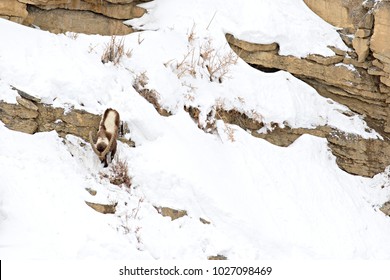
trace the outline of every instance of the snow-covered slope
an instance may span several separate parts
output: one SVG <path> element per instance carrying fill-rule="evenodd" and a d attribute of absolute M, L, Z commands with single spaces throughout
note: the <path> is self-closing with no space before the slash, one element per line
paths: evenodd
<path fill-rule="evenodd" d="M 123 37 L 124 45 L 131 55 L 123 57 L 118 65 L 101 63 L 101 56 L 110 38 L 101 36 L 73 35 L 56 35 L 0 20 L 0 100 L 15 102 L 16 92 L 10 89 L 10 84 L 42 98 L 42 102 L 67 108 L 74 107 L 100 114 L 108 107 L 116 108 L 130 128 L 130 136 L 136 143 L 136 149 L 119 143 L 119 159 L 127 161 L 133 182 L 130 190 L 112 185 L 101 174 L 104 170 L 89 146 L 70 134 L 64 141 L 53 132 L 28 135 L 8 130 L 0 123 L 0 258 L 119 259 L 201 259 L 220 254 L 232 259 L 281 258 L 390 258 L 390 220 L 377 210 L 378 206 L 390 198 L 390 188 L 381 188 L 387 176 L 379 175 L 372 179 L 349 175 L 339 169 L 324 139 L 304 135 L 287 148 L 278 147 L 252 136 L 238 127 L 217 122 L 217 134 L 204 133 L 184 110 L 184 106 L 200 107 L 204 121 L 209 110 L 218 105 L 228 110 L 233 108 L 252 117 L 257 116 L 267 125 L 275 124 L 309 128 L 326 124 L 365 137 L 377 137 L 359 116 L 348 117 L 343 113 L 347 108 L 320 96 L 312 88 L 285 72 L 262 73 L 252 68 L 239 59 L 230 65 L 221 82 L 211 82 L 204 67 L 195 63 L 196 75 L 178 73 L 177 65 L 186 60 L 187 53 L 198 55 L 207 45 L 215 50 L 214 55 L 222 57 L 230 53 L 223 32 L 230 32 L 242 38 L 262 43 L 279 42 L 282 53 L 303 56 L 309 53 L 330 54 L 327 45 L 343 47 L 334 29 L 314 15 L 301 1 L 222 1 L 197 1 L 195 7 L 191 1 L 162 1 L 158 0 L 144 5 L 151 11 L 146 16 L 130 23 L 148 30 Z M 155 90 L 163 107 L 174 114 L 169 117 L 160 116 L 153 107 L 133 89 L 132 84 L 143 72 L 148 78 L 147 88 Z M 103 215 L 89 208 L 83 200 L 105 203 L 118 203 L 116 213 Z M 188 215 L 173 221 L 158 214 L 154 205 L 186 210 Z M 97 190 L 97 195 L 92 197 L 85 188 Z M 300 37 L 291 33 L 299 28 Z M 207 220 L 210 224 L 201 223 L 200 218 Z M 279 24 L 275 31 L 270 24 Z"/>

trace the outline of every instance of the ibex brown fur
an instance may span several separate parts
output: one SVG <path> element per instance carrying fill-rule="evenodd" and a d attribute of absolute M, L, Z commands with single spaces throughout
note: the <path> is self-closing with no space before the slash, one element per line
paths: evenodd
<path fill-rule="evenodd" d="M 97 140 L 95 145 L 92 136 L 92 131 L 90 131 L 89 136 L 89 140 L 93 150 L 97 155 L 102 163 L 104 163 L 104 167 L 108 167 L 107 156 L 110 151 L 111 153 L 111 162 L 115 155 L 117 148 L 117 144 L 118 130 L 120 122 L 120 118 L 119 113 L 115 110 L 110 108 L 105 110 L 99 125 L 99 129 L 97 133 Z"/>

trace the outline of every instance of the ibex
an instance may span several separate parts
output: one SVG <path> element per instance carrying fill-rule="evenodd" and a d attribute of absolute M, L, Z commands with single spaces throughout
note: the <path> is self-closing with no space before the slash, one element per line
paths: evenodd
<path fill-rule="evenodd" d="M 90 131 L 89 136 L 89 140 L 93 150 L 97 155 L 102 163 L 104 163 L 104 167 L 108 167 L 107 156 L 110 151 L 111 153 L 111 161 L 112 161 L 116 152 L 117 147 L 118 127 L 119 129 L 120 118 L 119 113 L 115 110 L 110 108 L 105 110 L 99 125 L 99 129 L 97 133 L 97 140 L 95 145 L 92 136 L 92 131 Z"/>

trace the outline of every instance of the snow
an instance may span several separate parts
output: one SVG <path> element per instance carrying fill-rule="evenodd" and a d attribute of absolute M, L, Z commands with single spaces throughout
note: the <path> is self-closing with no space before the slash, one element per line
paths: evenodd
<path fill-rule="evenodd" d="M 279 147 L 252 136 L 238 127 L 217 121 L 215 134 L 203 132 L 184 110 L 183 106 L 194 106 L 201 110 L 201 126 L 206 120 L 207 114 L 217 106 L 238 111 L 260 119 L 268 127 L 275 123 L 284 126 L 310 128 L 326 125 L 367 138 L 378 138 L 378 134 L 368 127 L 361 116 L 349 113 L 348 108 L 321 96 L 312 88 L 286 72 L 264 73 L 252 68 L 239 59 L 230 66 L 221 83 L 210 81 L 202 64 L 195 64 L 196 75 L 179 75 L 176 67 L 190 51 L 197 55 L 209 42 L 217 55 L 223 56 L 230 53 L 223 33 L 229 32 L 240 38 L 260 43 L 279 42 L 282 54 L 301 56 L 311 53 L 330 55 L 328 44 L 343 48 L 334 28 L 317 17 L 300 1 L 234 1 L 155 1 L 143 4 L 150 11 L 143 18 L 130 21 L 135 26 L 146 30 L 123 37 L 125 47 L 132 53 L 130 57 L 124 56 L 118 65 L 101 63 L 101 55 L 110 38 L 96 35 L 58 35 L 22 26 L 0 19 L 0 100 L 15 103 L 16 94 L 11 85 L 42 98 L 42 102 L 67 109 L 76 108 L 100 114 L 108 107 L 116 108 L 130 129 L 129 137 L 137 143 L 135 149 L 119 142 L 117 160 L 127 161 L 132 181 L 131 190 L 113 185 L 102 175 L 111 172 L 102 167 L 89 145 L 79 138 L 69 135 L 63 140 L 54 131 L 29 135 L 9 130 L 0 122 L 0 259 L 205 259 L 212 255 L 224 255 L 230 259 L 384 259 L 390 258 L 390 219 L 377 209 L 390 198 L 387 172 L 368 179 L 347 174 L 338 167 L 325 139 L 304 134 L 288 147 Z M 148 78 L 147 88 L 156 91 L 162 107 L 172 112 L 173 116 L 161 117 L 153 107 L 133 89 L 132 84 L 143 72 Z M 117 213 L 102 215 L 88 207 L 84 202 L 117 203 Z M 169 207 L 187 211 L 187 216 L 174 220 L 160 215 L 154 207 Z M 90 195 L 85 189 L 97 190 L 96 196 Z M 210 224 L 201 223 L 200 219 L 208 220 Z M 188 40 L 193 27 L 194 37 Z"/>
<path fill-rule="evenodd" d="M 128 21 L 131 25 L 137 28 L 155 30 L 170 28 L 183 31 L 193 24 L 199 25 L 202 29 L 208 29 L 216 33 L 231 33 L 240 39 L 255 43 L 267 44 L 276 42 L 280 45 L 280 55 L 292 55 L 303 58 L 309 54 L 320 54 L 326 56 L 335 55 L 324 42 L 343 50 L 348 50 L 336 32 L 334 27 L 322 20 L 308 8 L 303 0 L 246 0 L 214 1 L 200 0 L 195 3 L 190 0 L 173 0 L 169 1 L 158 0 L 141 5 L 151 11 L 143 18 Z"/>

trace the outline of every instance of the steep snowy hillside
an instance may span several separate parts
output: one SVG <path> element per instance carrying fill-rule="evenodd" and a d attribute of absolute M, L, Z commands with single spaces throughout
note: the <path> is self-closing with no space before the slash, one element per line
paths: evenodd
<path fill-rule="evenodd" d="M 371 179 L 350 175 L 339 169 L 325 139 L 304 134 L 289 147 L 279 147 L 252 136 L 239 127 L 216 120 L 214 133 L 205 132 L 210 112 L 217 107 L 236 110 L 264 123 L 261 133 L 271 130 L 273 125 L 308 128 L 327 126 L 368 138 L 377 138 L 378 134 L 368 127 L 361 116 L 346 113 L 348 108 L 322 97 L 312 88 L 286 72 L 264 73 L 254 69 L 231 53 L 224 36 L 227 31 L 241 38 L 260 43 L 279 42 L 281 54 L 304 56 L 309 53 L 331 55 L 328 45 L 345 48 L 335 29 L 316 16 L 300 0 L 234 1 L 166 1 L 157 0 L 144 5 L 150 12 L 142 18 L 128 22 L 136 27 L 145 30 L 122 37 L 125 53 L 118 63 L 101 63 L 102 55 L 111 38 L 80 34 L 54 34 L 26 27 L 0 19 L 0 100 L 16 104 L 17 91 L 11 89 L 11 85 L 41 98 L 42 103 L 57 107 L 82 109 L 100 115 L 108 106 L 118 110 L 131 132 L 125 135 L 135 142 L 136 148 L 119 142 L 117 161 L 127 162 L 132 184 L 130 189 L 111 184 L 107 178 L 110 169 L 103 168 L 87 142 L 72 135 L 62 138 L 53 131 L 31 135 L 9 130 L 0 122 L 0 258 L 59 259 L 206 259 L 210 256 L 223 255 L 229 259 L 344 258 L 390 258 L 390 220 L 377 207 L 390 199 L 387 174 L 380 174 Z M 161 108 L 170 112 L 170 116 L 161 116 L 152 105 L 133 88 L 135 84 L 153 93 Z M 115 214 L 101 214 L 86 206 L 85 201 L 117 205 Z M 173 220 L 157 212 L 158 206 L 186 211 L 186 216 Z M 185 107 L 197 108 L 200 115 L 198 124 L 185 112 Z M 212 73 L 205 67 L 228 60 L 227 66 Z M 94 197 L 86 189 L 97 191 Z"/>

